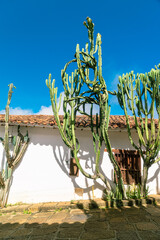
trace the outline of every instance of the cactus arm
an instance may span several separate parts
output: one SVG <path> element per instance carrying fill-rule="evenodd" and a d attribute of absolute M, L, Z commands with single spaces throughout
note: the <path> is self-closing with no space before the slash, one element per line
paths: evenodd
<path fill-rule="evenodd" d="M 141 109 L 140 102 L 140 100 L 138 99 L 136 99 L 136 105 L 138 114 L 140 121 L 140 125 L 142 137 L 144 134 L 144 126 L 143 122 L 142 113 L 140 109 Z"/>
<path fill-rule="evenodd" d="M 111 106 L 107 106 L 107 111 L 106 124 L 106 130 L 108 131 L 109 124 L 109 120 L 110 116 Z"/>
<path fill-rule="evenodd" d="M 99 124 L 98 120 L 98 116 L 96 113 L 96 132 L 94 132 L 93 121 L 93 117 L 92 113 L 93 109 L 93 105 L 92 103 L 90 112 L 91 122 L 91 130 L 93 138 L 93 142 L 94 150 L 96 154 L 96 173 L 98 177 L 99 175 L 99 177 L 106 185 L 109 190 L 111 190 L 111 187 L 109 183 L 102 173 L 100 173 L 99 166 L 100 158 L 100 154 L 103 140 L 102 131 L 100 136 L 99 137 L 100 132 L 99 134 L 99 127 L 97 126 L 101 125 L 101 121 Z M 98 142 L 98 146 L 97 147 L 96 142 Z"/>
<path fill-rule="evenodd" d="M 98 76 L 101 84 L 102 78 L 102 59 L 101 44 L 101 37 L 99 33 L 99 37 L 98 35 L 99 39 L 98 44 L 98 68 L 99 66 L 98 72 Z"/>
<path fill-rule="evenodd" d="M 151 135 L 150 142 L 153 144 L 155 141 L 155 125 L 154 114 L 154 110 L 155 100 L 154 102 L 155 96 L 155 91 L 153 88 L 153 96 L 151 106 L 151 111 L 150 109 L 151 113 Z"/>
<path fill-rule="evenodd" d="M 100 154 L 102 145 L 102 141 L 100 140 L 99 140 L 96 154 L 96 174 L 99 174 L 100 171 L 99 170 Z"/>
<path fill-rule="evenodd" d="M 105 129 L 103 130 L 104 134 L 103 132 L 105 144 L 107 148 L 109 156 L 110 159 L 114 166 L 116 171 L 119 171 L 119 167 L 117 161 L 115 159 L 114 155 L 112 151 L 111 145 L 109 139 L 108 131 Z"/>
<path fill-rule="evenodd" d="M 64 68 L 61 73 L 61 77 L 63 78 L 66 71 L 68 67 L 71 63 L 77 62 L 77 59 L 74 59 L 72 60 L 67 63 L 66 64 Z"/>
<path fill-rule="evenodd" d="M 108 105 L 108 95 L 104 95 L 106 96 L 106 98 L 103 103 L 100 100 L 100 124 L 100 128 L 104 141 L 106 147 L 108 152 L 109 157 L 114 167 L 115 171 L 118 181 L 118 188 L 121 193 L 123 198 L 124 198 L 124 187 L 122 178 L 120 168 L 116 160 L 112 151 L 112 150 L 108 133 L 109 120 L 110 112 L 110 107 Z"/>
<path fill-rule="evenodd" d="M 4 142 L 4 146 L 6 154 L 7 161 L 9 162 L 11 158 L 10 152 L 9 149 L 9 106 L 10 104 L 13 91 L 12 90 L 16 87 L 12 84 L 9 84 L 9 88 L 8 97 L 5 114 L 5 129 Z"/>
<path fill-rule="evenodd" d="M 21 140 L 20 136 L 17 136 L 16 139 L 16 143 L 14 147 L 13 155 L 13 159 L 15 159 L 20 149 L 20 144 Z"/>
<path fill-rule="evenodd" d="M 90 55 L 93 56 L 94 48 L 94 36 L 93 38 L 94 30 L 94 25 L 92 21 L 88 16 L 87 19 L 87 24 L 84 20 L 84 23 L 83 23 L 88 30 L 88 36 L 90 43 Z"/>
<path fill-rule="evenodd" d="M 81 166 L 78 159 L 77 154 L 78 151 L 77 150 L 76 138 L 75 133 L 75 119 L 74 110 L 73 101 L 71 104 L 71 123 L 72 139 L 72 149 L 76 163 L 79 169 L 84 176 L 88 178 L 95 179 L 98 177 L 95 175 L 88 174 Z"/>
<path fill-rule="evenodd" d="M 70 94 L 69 89 L 68 76 L 69 75 L 65 73 L 64 75 L 63 73 L 63 69 L 61 72 L 62 81 L 64 89 L 64 91 L 68 96 Z"/>
<path fill-rule="evenodd" d="M 28 142 L 25 142 L 22 146 L 19 152 L 14 161 L 12 165 L 12 168 L 14 168 L 22 158 L 27 148 L 28 144 Z"/>
<path fill-rule="evenodd" d="M 136 98 L 134 96 L 134 91 L 136 88 L 134 90 L 133 83 L 135 80 L 135 74 L 134 76 L 133 72 L 131 72 L 128 77 L 128 82 L 129 80 L 131 85 L 130 89 L 131 95 L 130 94 L 130 99 L 128 99 L 129 103 L 128 105 L 129 105 L 131 100 L 131 108 L 130 108 L 132 112 L 134 118 L 135 124 L 139 137 L 139 141 L 140 147 L 137 148 L 141 149 L 142 144 L 145 144 L 145 142 L 143 137 L 142 130 L 139 125 L 137 120 L 137 116 L 136 115 L 134 102 Z"/>
<path fill-rule="evenodd" d="M 62 126 L 61 125 L 58 113 L 59 108 L 60 110 L 60 106 L 61 105 L 57 106 L 57 88 L 53 87 L 55 86 L 55 81 L 54 79 L 51 84 L 51 80 L 51 74 L 49 74 L 49 78 L 47 79 L 46 80 L 46 84 L 49 89 L 51 102 L 52 106 L 53 114 L 54 112 L 55 119 L 61 135 L 62 139 L 67 146 L 70 147 L 71 147 L 71 144 L 65 135 L 63 130 L 64 130 Z M 67 118 L 67 114 L 66 113 L 65 118 Z M 62 77 L 64 76 L 62 72 Z M 66 124 L 63 125 L 66 126 Z"/>
<path fill-rule="evenodd" d="M 94 132 L 93 123 L 93 105 L 91 105 L 91 113 L 90 111 L 91 117 L 91 130 L 93 137 L 93 142 L 94 148 L 96 155 L 96 174 L 99 174 L 100 173 L 99 168 L 100 155 L 102 144 L 102 137 L 103 136 L 99 135 L 98 126 L 99 125 L 98 120 L 98 114 L 96 114 L 96 132 Z M 98 146 L 96 146 L 96 142 L 98 141 Z"/>
<path fill-rule="evenodd" d="M 69 140 L 67 138 L 64 133 L 63 128 L 61 125 L 58 113 L 58 110 L 60 107 L 61 106 L 57 107 L 57 88 L 54 87 L 55 83 L 55 81 L 54 79 L 51 86 L 51 75 L 49 75 L 49 79 L 46 80 L 46 84 L 49 89 L 50 93 L 51 102 L 52 108 L 56 121 L 58 127 L 61 135 L 62 137 L 62 139 L 67 146 L 71 148 L 71 144 Z"/>
<path fill-rule="evenodd" d="M 118 179 L 118 186 L 120 193 L 121 191 L 122 197 L 123 199 L 124 197 L 124 187 L 122 178 L 120 168 L 116 160 L 112 151 L 112 150 L 109 138 L 108 131 L 105 129 L 103 130 L 104 134 L 104 138 L 105 144 L 107 148 L 109 157 L 114 167 L 116 175 Z"/>
<path fill-rule="evenodd" d="M 8 162 L 6 160 L 5 169 L 5 180 L 8 179 Z"/>
<path fill-rule="evenodd" d="M 63 131 L 63 128 L 61 126 L 60 120 L 57 114 L 54 112 L 54 114 L 56 121 L 58 127 L 61 135 L 62 137 L 62 139 L 67 146 L 70 147 L 71 147 L 71 143 L 70 142 L 65 135 Z M 54 105 L 52 102 L 52 109 L 54 109 Z"/>
<path fill-rule="evenodd" d="M 60 94 L 59 106 L 58 107 L 57 111 L 59 112 L 61 106 L 62 94 Z"/>
<path fill-rule="evenodd" d="M 73 97 L 69 99 L 68 98 L 68 102 L 70 102 L 76 99 L 83 100 L 85 100 L 83 101 L 85 102 L 80 102 L 76 105 L 80 107 L 82 105 L 84 104 L 82 103 L 87 102 L 91 104 L 92 103 L 98 104 L 98 102 L 95 98 L 82 96 L 75 96 L 77 97 Z"/>
<path fill-rule="evenodd" d="M 144 94 L 145 90 L 144 86 L 142 86 L 142 90 L 141 92 L 140 79 L 141 74 L 139 75 L 138 73 L 137 77 L 137 81 L 136 82 L 138 81 L 139 83 L 137 87 L 137 90 L 136 90 L 138 93 L 139 100 L 140 104 L 139 109 L 142 114 L 145 115 L 145 111 L 142 101 L 143 103 L 142 98 Z"/>
<path fill-rule="evenodd" d="M 14 156 L 13 158 L 14 160 L 12 164 L 12 169 L 14 169 L 14 168 L 22 158 L 28 146 L 29 140 L 30 140 L 28 136 L 28 130 L 25 136 L 23 138 L 23 136 L 20 132 L 19 125 L 18 127 L 18 134 L 17 138 L 19 139 L 20 138 L 20 142 L 18 139 L 18 142 L 16 140 L 16 143 L 15 148 L 17 144 L 18 145 L 19 142 L 19 144 L 18 151 L 15 151 L 14 149 Z"/>
<path fill-rule="evenodd" d="M 3 178 L 2 174 L 0 170 L 0 188 L 4 188 L 5 187 L 4 176 Z"/>
<path fill-rule="evenodd" d="M 134 99 L 134 95 L 133 82 L 132 77 L 134 77 L 131 73 L 131 106 L 132 112 L 134 119 L 135 123 L 139 138 L 140 147 L 138 147 L 139 151 L 142 151 L 140 150 L 142 145 L 146 146 L 145 145 L 145 141 L 143 137 L 143 131 L 139 125 L 138 121 L 137 120 L 136 111 L 135 113 Z"/>
<path fill-rule="evenodd" d="M 6 206 L 8 198 L 8 190 L 10 186 L 11 177 L 7 179 L 5 183 L 5 186 L 2 199 L 1 206 L 2 207 Z"/>
<path fill-rule="evenodd" d="M 91 175 L 84 171 L 80 164 L 77 156 L 76 149 L 74 149 L 74 156 L 78 167 L 84 176 L 88 178 L 95 179 L 100 178 L 106 185 L 109 190 L 111 190 L 111 187 L 109 183 L 105 177 L 100 173 L 99 168 L 100 155 L 100 151 L 102 146 L 102 139 L 100 139 L 94 132 L 93 128 L 92 113 L 91 116 L 91 126 L 93 137 L 94 151 L 95 149 L 96 155 L 96 174 Z M 74 147 L 75 145 L 76 147 L 75 142 L 75 134 L 72 135 L 74 139 L 73 140 Z M 98 140 L 98 138 L 99 140 L 98 143 L 98 147 L 96 147 L 96 140 Z M 74 130 L 74 126 L 72 126 L 72 134 Z"/>
<path fill-rule="evenodd" d="M 96 135 L 94 131 L 93 122 L 93 113 L 92 115 L 93 111 L 93 104 L 91 104 L 90 114 L 91 120 L 91 129 L 93 140 L 93 145 L 95 153 L 96 153 L 97 150 L 96 145 Z M 96 127 L 97 125 L 97 118 L 96 120 Z"/>
<path fill-rule="evenodd" d="M 122 102 L 123 106 L 126 119 L 126 120 L 128 135 L 130 141 L 132 146 L 137 150 L 139 150 L 138 146 L 135 144 L 132 138 L 130 126 L 129 122 L 129 118 L 128 116 L 126 104 L 124 91 L 122 82 L 122 78 L 119 78 L 120 83 L 119 87 L 120 85 L 121 92 Z"/>
<path fill-rule="evenodd" d="M 85 82 L 85 78 L 84 73 L 82 69 L 80 58 L 79 48 L 79 44 L 77 44 L 76 51 L 76 57 L 78 69 L 81 77 L 84 82 Z"/>
<path fill-rule="evenodd" d="M 90 67 L 86 66 L 85 71 L 86 81 L 89 81 L 89 68 Z M 88 56 L 88 44 L 86 44 L 86 53 Z M 89 58 L 90 57 L 86 57 L 85 61 L 88 62 Z"/>
<path fill-rule="evenodd" d="M 147 90 L 145 85 L 145 129 L 146 137 L 147 141 L 149 141 L 149 137 L 148 122 L 148 111 L 147 96 Z"/>
<path fill-rule="evenodd" d="M 71 129 L 72 145 L 72 149 L 76 163 L 78 167 L 84 176 L 88 178 L 95 179 L 97 178 L 97 175 L 92 175 L 87 173 L 82 167 L 78 159 L 77 155 L 78 151 L 77 146 L 77 141 L 75 133 L 75 114 L 74 110 L 75 106 L 75 102 L 74 100 L 69 102 L 71 107 Z M 73 98 L 73 93 L 74 93 L 73 89 L 74 85 L 73 84 L 74 80 L 72 77 L 71 82 L 71 98 Z M 80 145 L 79 146 L 80 148 Z"/>

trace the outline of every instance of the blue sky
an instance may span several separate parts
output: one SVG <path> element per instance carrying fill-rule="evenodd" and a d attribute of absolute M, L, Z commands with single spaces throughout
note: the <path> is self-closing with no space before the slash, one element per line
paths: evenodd
<path fill-rule="evenodd" d="M 76 45 L 78 42 L 81 48 L 85 46 L 88 35 L 83 23 L 87 16 L 91 17 L 95 25 L 95 36 L 99 32 L 102 36 L 103 75 L 109 89 L 114 89 L 119 75 L 133 70 L 136 72 L 146 72 L 156 65 L 160 62 L 160 0 L 110 0 L 89 1 L 83 0 L 79 1 L 71 0 L 66 1 L 44 0 L 1 0 L 0 3 L 0 113 L 2 113 L 7 101 L 8 88 L 8 84 L 13 82 L 16 87 L 13 94 L 11 103 L 12 113 L 26 114 L 41 113 L 48 113 L 51 111 L 49 94 L 48 89 L 45 84 L 45 80 L 50 72 L 55 79 L 60 94 L 63 90 L 60 75 L 61 70 L 67 61 L 71 60 L 74 56 Z M 111 102 L 112 106 L 111 114 L 124 114 L 112 96 Z"/>

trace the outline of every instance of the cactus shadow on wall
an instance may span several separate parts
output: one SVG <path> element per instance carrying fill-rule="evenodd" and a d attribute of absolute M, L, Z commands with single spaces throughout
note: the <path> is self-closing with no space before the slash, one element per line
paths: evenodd
<path fill-rule="evenodd" d="M 0 168 L 1 170 L 4 169 L 5 161 L 5 150 L 3 148 L 3 152 L 1 162 L 1 167 Z"/>
<path fill-rule="evenodd" d="M 92 190 L 92 186 L 94 186 L 94 190 L 98 189 L 102 191 L 103 193 L 104 188 L 105 188 L 103 184 L 98 182 L 99 181 L 93 180 L 93 184 L 89 183 L 87 178 L 86 178 L 82 175 L 78 176 L 78 177 L 69 175 L 70 169 L 70 156 L 69 149 L 64 145 L 63 144 L 64 153 L 62 153 L 61 149 L 61 145 L 55 145 L 57 146 L 52 146 L 53 148 L 53 153 L 57 163 L 61 169 L 71 180 L 75 190 L 75 188 L 79 188 L 83 189 L 83 193 L 88 195 L 89 200 L 90 199 L 94 196 L 91 196 Z M 79 157 L 82 165 L 85 166 L 86 171 L 90 172 L 91 170 L 92 174 L 94 172 L 95 164 L 95 156 L 94 151 L 90 145 L 88 150 L 89 141 L 87 146 L 86 141 L 83 142 L 81 138 L 80 144 L 81 146 L 79 153 Z M 80 178 L 81 178 L 83 183 L 82 185 L 79 179 Z M 101 167 L 100 166 L 100 171 L 102 171 Z M 85 183 L 85 188 L 84 185 L 84 181 Z M 106 180 L 110 181 L 109 179 Z M 91 143 L 93 142 L 91 141 L 90 141 Z M 100 164 L 101 166 L 101 161 Z M 83 188 L 82 186 L 83 184 Z"/>
<path fill-rule="evenodd" d="M 160 182 L 159 178 L 160 170 L 160 163 L 159 162 L 155 163 L 159 166 L 158 167 L 156 171 L 154 173 L 152 177 L 151 177 L 147 180 L 147 184 L 148 184 L 154 181 L 155 178 L 156 181 L 156 188 L 157 194 L 160 194 L 160 188 L 159 184 Z"/>
<path fill-rule="evenodd" d="M 88 198 L 92 198 L 91 194 L 89 193 L 92 193 L 92 187 L 94 184 L 94 190 L 98 189 L 102 191 L 105 189 L 103 182 L 94 180 L 89 180 L 82 175 L 78 177 L 72 176 L 69 175 L 70 167 L 70 151 L 68 147 L 64 144 L 59 133 L 57 129 L 37 128 L 33 128 L 32 131 L 29 131 L 30 140 L 30 144 L 43 146 L 51 148 L 52 153 L 50 154 L 51 158 L 51 161 L 56 162 L 60 168 L 59 171 L 63 171 L 64 175 L 65 175 L 70 179 L 71 179 L 73 186 L 73 188 L 82 188 L 84 194 L 88 194 Z M 82 164 L 88 173 L 89 171 L 94 172 L 95 164 L 95 154 L 94 149 L 92 145 L 92 137 L 91 132 L 89 136 L 89 132 L 90 131 L 86 130 L 81 131 L 80 129 L 77 129 L 76 132 L 80 138 L 80 146 L 79 157 Z M 35 159 L 38 159 L 38 164 L 40 164 L 44 165 L 43 170 L 47 172 L 46 165 L 46 160 L 45 162 L 41 160 L 37 155 Z M 105 168 L 104 170 L 102 165 L 101 167 L 104 149 L 102 148 L 101 158 L 100 165 L 100 171 L 105 174 Z M 39 151 L 38 155 L 42 158 L 42 153 L 38 150 Z M 80 179 L 81 177 L 83 184 L 83 188 Z M 111 180 L 107 178 L 108 181 L 111 182 Z M 103 159 L 104 162 L 107 159 Z M 54 170 L 53 168 L 53 172 L 54 174 Z M 92 185 L 91 183 L 90 181 L 92 181 Z M 105 167 L 107 167 L 106 164 Z M 85 188 L 84 186 L 85 183 Z"/>

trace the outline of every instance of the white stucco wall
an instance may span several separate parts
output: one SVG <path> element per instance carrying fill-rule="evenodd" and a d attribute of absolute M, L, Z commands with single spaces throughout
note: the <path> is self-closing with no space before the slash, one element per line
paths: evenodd
<path fill-rule="evenodd" d="M 69 167 L 70 153 L 68 149 L 62 141 L 60 137 L 58 129 L 35 127 L 20 127 L 23 134 L 27 129 L 29 133 L 30 141 L 26 152 L 22 160 L 13 173 L 13 179 L 9 194 L 8 203 L 24 202 L 29 203 L 55 201 L 68 201 L 76 199 L 86 199 L 95 197 L 99 199 L 102 195 L 102 190 L 104 187 L 103 181 L 99 180 L 95 181 L 85 178 L 80 172 L 78 177 L 69 176 Z M 80 152 L 80 162 L 87 172 L 91 173 L 95 166 L 94 161 L 95 156 L 92 144 L 92 137 L 89 130 L 83 130 L 77 129 L 76 133 L 80 142 L 81 147 Z M 128 139 L 127 131 L 111 131 L 109 132 L 111 143 L 113 148 L 126 149 L 132 149 Z M 160 192 L 160 168 L 158 164 L 154 164 L 149 171 L 148 181 L 149 185 L 150 193 L 155 193 Z M 109 160 L 107 152 L 105 152 L 103 147 L 102 154 L 102 162 L 101 167 L 109 180 L 113 180 L 113 167 Z M 2 169 L 5 156 L 2 145 L 0 143 L 0 168 Z M 83 188 L 83 196 L 78 196 L 75 192 L 75 188 Z M 0 126 L 0 136 L 4 137 L 4 127 Z M 10 132 L 15 132 L 17 127 L 10 127 Z"/>

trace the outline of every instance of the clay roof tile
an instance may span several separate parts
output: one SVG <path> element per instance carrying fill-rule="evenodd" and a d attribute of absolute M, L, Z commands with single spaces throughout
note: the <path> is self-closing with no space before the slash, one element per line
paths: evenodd
<path fill-rule="evenodd" d="M 56 120 L 55 120 L 54 116 L 50 115 L 10 115 L 9 117 L 9 121 L 10 125 L 14 125 L 33 126 L 43 126 L 47 127 L 52 126 L 57 126 Z M 109 128 L 114 129 L 120 128 L 121 129 L 126 128 L 126 123 L 125 116 L 121 115 L 111 115 L 110 118 L 109 124 Z M 89 117 L 82 115 L 78 116 L 77 115 L 75 126 L 78 127 L 85 128 L 90 126 L 91 122 Z M 135 128 L 134 118 L 130 116 L 129 117 L 130 127 L 133 128 Z M 0 124 L 3 125 L 4 125 L 5 121 L 5 116 L 4 114 L 0 114 Z M 63 117 L 64 116 L 60 115 L 60 122 L 62 126 L 63 124 Z M 93 123 L 95 126 L 96 122 L 96 116 L 93 116 Z M 157 119 L 155 120 L 156 126 L 157 128 L 158 126 L 158 121 Z M 151 123 L 150 119 L 148 122 L 148 126 L 150 127 Z M 140 122 L 139 118 L 137 118 L 138 122 Z"/>

